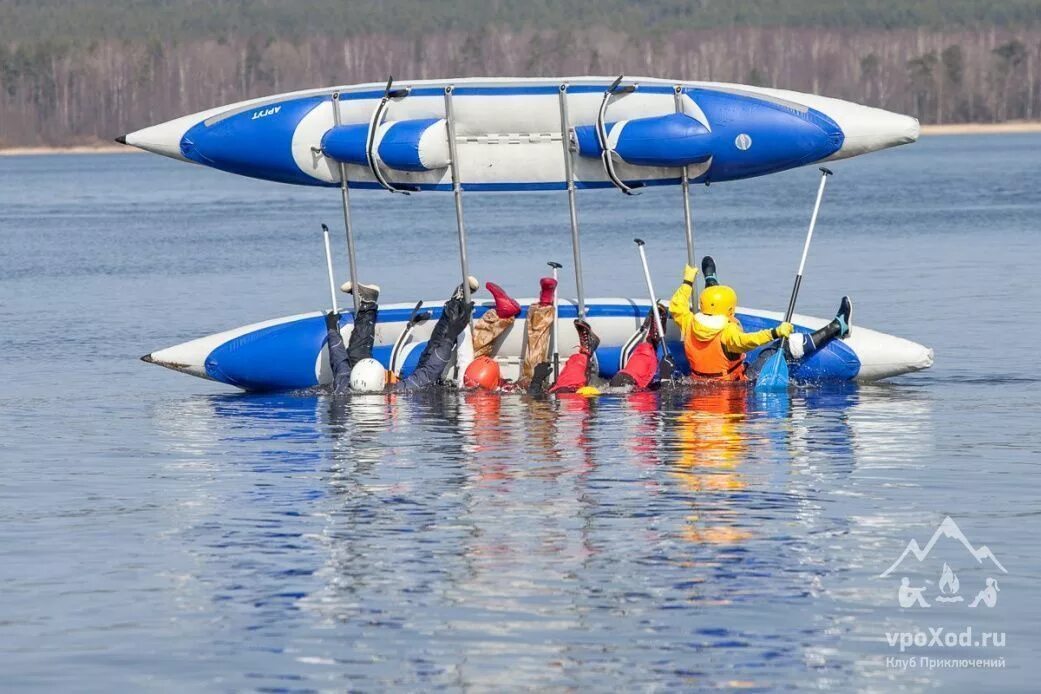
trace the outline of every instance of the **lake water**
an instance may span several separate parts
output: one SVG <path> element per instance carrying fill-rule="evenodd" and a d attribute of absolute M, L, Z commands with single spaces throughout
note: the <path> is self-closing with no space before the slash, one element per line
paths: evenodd
<path fill-rule="evenodd" d="M 321 396 L 248 395 L 138 362 L 143 353 L 248 322 L 327 306 L 328 297 L 319 223 L 340 228 L 338 193 L 252 181 L 147 155 L 0 157 L 0 665 L 4 689 L 65 691 L 164 690 L 688 689 L 1035 690 L 1041 627 L 1038 343 L 1041 338 L 1041 135 L 930 137 L 916 145 L 835 164 L 798 305 L 804 313 L 831 316 L 842 292 L 856 300 L 855 322 L 928 344 L 937 351 L 934 369 L 878 385 L 810 390 L 767 401 L 692 392 L 549 402 L 490 395 L 356 398 L 346 406 Z M 810 168 L 762 179 L 694 189 L 698 252 L 711 252 L 747 307 L 784 309 L 819 178 Z M 381 284 L 386 302 L 442 298 L 458 280 L 452 199 L 445 195 L 393 196 L 371 192 L 354 194 L 361 277 Z M 627 198 L 613 191 L 579 192 L 589 296 L 643 296 L 643 278 L 631 237 L 643 236 L 661 295 L 679 282 L 684 254 L 680 192 L 670 187 Z M 473 273 L 530 297 L 548 259 L 571 265 L 565 195 L 470 194 L 465 201 Z M 943 537 L 928 557 L 880 578 L 913 538 L 923 547 L 948 514 L 976 549 L 986 545 L 1008 573 Z M 965 628 L 994 634 L 985 645 L 914 645 L 915 634 L 959 637 Z M 941 603 L 945 562 L 958 577 L 964 602 Z M 901 576 L 924 593 L 929 608 L 899 606 Z M 988 577 L 1000 585 L 996 606 L 968 606 Z"/>

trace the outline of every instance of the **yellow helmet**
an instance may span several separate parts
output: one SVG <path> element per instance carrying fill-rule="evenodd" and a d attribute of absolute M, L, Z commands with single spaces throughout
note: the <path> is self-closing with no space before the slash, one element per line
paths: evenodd
<path fill-rule="evenodd" d="M 707 287 L 699 296 L 699 310 L 706 315 L 713 315 L 734 316 L 737 304 L 737 294 L 731 287 L 723 285 L 717 285 L 712 287 Z"/>

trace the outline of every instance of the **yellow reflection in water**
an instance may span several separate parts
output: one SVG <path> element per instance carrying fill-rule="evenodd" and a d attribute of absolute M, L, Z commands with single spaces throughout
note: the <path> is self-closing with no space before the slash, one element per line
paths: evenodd
<path fill-rule="evenodd" d="M 744 490 L 747 483 L 738 468 L 746 456 L 746 444 L 743 431 L 747 415 L 747 393 L 744 387 L 720 386 L 699 389 L 690 395 L 683 411 L 676 416 L 675 460 L 671 464 L 671 473 L 683 490 L 692 493 L 726 493 Z M 732 514 L 719 510 L 690 514 L 680 534 L 683 539 L 695 543 L 718 544 L 733 544 L 742 542 L 752 537 L 751 533 L 734 525 Z"/>

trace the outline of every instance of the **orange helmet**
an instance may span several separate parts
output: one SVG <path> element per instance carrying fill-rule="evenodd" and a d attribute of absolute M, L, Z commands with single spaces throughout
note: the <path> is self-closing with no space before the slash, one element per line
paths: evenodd
<path fill-rule="evenodd" d="M 477 358 L 469 364 L 464 373 L 463 382 L 464 387 L 470 389 L 479 388 L 489 390 L 493 390 L 499 387 L 500 381 L 500 366 L 492 357 L 482 356 Z"/>

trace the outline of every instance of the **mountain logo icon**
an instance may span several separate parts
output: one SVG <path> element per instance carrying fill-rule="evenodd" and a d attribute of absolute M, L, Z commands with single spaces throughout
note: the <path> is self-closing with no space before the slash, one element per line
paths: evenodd
<path fill-rule="evenodd" d="M 994 566 L 1003 573 L 1009 573 L 1002 565 L 987 546 L 974 547 L 951 517 L 947 515 L 923 549 L 914 538 L 910 540 L 900 557 L 878 577 L 883 578 L 888 576 L 900 567 L 903 562 L 911 554 L 919 563 L 925 560 L 941 537 L 953 539 L 961 543 L 969 553 L 979 564 L 983 564 L 985 560 L 990 560 Z"/>

